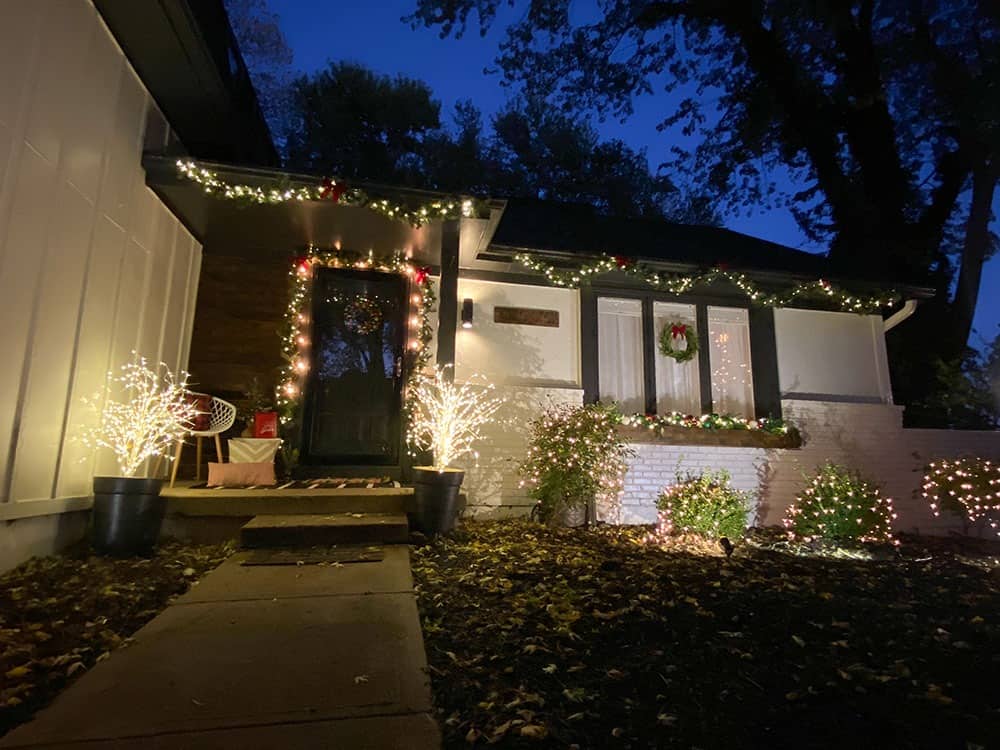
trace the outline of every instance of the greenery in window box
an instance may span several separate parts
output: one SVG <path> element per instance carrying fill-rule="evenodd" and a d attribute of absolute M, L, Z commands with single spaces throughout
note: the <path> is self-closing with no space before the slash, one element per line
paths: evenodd
<path fill-rule="evenodd" d="M 789 435 L 796 431 L 795 427 L 779 418 L 769 417 L 758 419 L 749 419 L 737 416 L 712 413 L 698 416 L 676 412 L 671 412 L 663 415 L 645 414 L 621 415 L 620 422 L 625 426 L 645 428 L 659 432 L 668 427 L 677 427 L 716 430 L 737 430 L 758 431 L 776 435 Z"/>
<path fill-rule="evenodd" d="M 665 488 L 657 500 L 659 515 L 657 527 L 653 535 L 653 541 L 665 541 L 667 537 L 680 534 L 693 534 L 713 539 L 727 538 L 737 539 L 743 536 L 747 526 L 747 516 L 753 500 L 753 494 L 732 488 L 730 474 L 724 470 L 715 472 L 709 471 L 698 474 L 677 475 L 675 483 Z"/>
<path fill-rule="evenodd" d="M 551 523 L 567 511 L 588 507 L 592 501 L 603 515 L 610 516 L 616 512 L 627 466 L 627 459 L 634 453 L 616 431 L 620 416 L 614 406 L 599 403 L 582 406 L 554 406 L 531 422 L 527 456 L 519 468 L 522 478 L 521 486 L 528 488 L 530 496 L 537 502 L 537 511 L 541 520 Z"/>
<path fill-rule="evenodd" d="M 988 527 L 1000 536 L 1000 464 L 980 457 L 963 457 L 961 458 L 936 460 L 926 467 L 922 487 L 922 495 L 927 500 L 934 515 L 939 517 L 942 510 L 961 518 L 966 532 L 971 528 L 981 528 Z"/>
<path fill-rule="evenodd" d="M 893 542 L 892 521 L 896 518 L 891 499 L 882 495 L 881 490 L 854 470 L 829 462 L 821 466 L 786 512 L 783 522 L 790 539 L 808 542 L 820 540 L 870 542 Z"/>

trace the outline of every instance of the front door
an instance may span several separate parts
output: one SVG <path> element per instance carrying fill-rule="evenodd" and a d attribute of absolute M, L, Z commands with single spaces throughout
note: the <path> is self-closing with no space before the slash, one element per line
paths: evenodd
<path fill-rule="evenodd" d="M 318 269 L 314 278 L 312 313 L 312 355 L 305 395 L 301 463 L 311 465 L 389 466 L 399 464 L 401 445 L 401 402 L 403 386 L 403 357 L 405 342 L 405 279 L 398 274 L 334 269 Z"/>

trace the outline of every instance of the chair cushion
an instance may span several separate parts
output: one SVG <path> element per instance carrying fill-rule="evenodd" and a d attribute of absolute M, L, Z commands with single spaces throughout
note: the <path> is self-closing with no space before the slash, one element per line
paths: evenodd
<path fill-rule="evenodd" d="M 187 429 L 193 432 L 203 432 L 208 430 L 211 425 L 211 416 L 212 396 L 206 394 L 188 393 L 185 396 L 186 400 L 195 407 L 198 413 L 190 420 L 186 424 Z"/>
<path fill-rule="evenodd" d="M 211 487 L 261 485 L 272 485 L 276 483 L 273 463 L 269 462 L 249 463 L 217 463 L 209 462 L 207 485 Z"/>

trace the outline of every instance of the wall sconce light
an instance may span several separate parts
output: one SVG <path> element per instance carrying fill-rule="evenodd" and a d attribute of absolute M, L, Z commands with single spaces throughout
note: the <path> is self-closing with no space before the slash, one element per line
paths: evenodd
<path fill-rule="evenodd" d="M 473 326 L 473 300 L 470 298 L 465 298 L 462 303 L 461 318 L 462 327 L 466 329 L 471 329 Z"/>

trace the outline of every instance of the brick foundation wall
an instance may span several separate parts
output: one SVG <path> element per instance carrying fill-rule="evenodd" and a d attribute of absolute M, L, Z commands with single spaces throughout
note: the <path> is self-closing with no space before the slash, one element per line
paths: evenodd
<path fill-rule="evenodd" d="M 621 503 L 621 523 L 653 523 L 656 518 L 655 500 L 663 487 L 672 482 L 676 474 L 727 469 L 736 488 L 757 493 L 758 503 L 750 522 L 760 525 L 780 524 L 785 511 L 817 466 L 828 460 L 854 467 L 883 486 L 883 491 L 893 499 L 897 513 L 896 530 L 940 535 L 962 528 L 953 518 L 934 518 L 919 492 L 923 467 L 933 459 L 970 454 L 1000 459 L 1000 432 L 909 429 L 902 428 L 902 406 L 795 400 L 785 400 L 782 404 L 784 415 L 801 430 L 805 442 L 799 450 L 697 445 L 675 445 L 645 442 L 632 445 L 637 454 L 631 459 Z M 478 465 L 467 461 L 466 489 L 470 515 L 502 517 L 527 513 L 533 503 L 518 485 L 517 466 L 525 454 L 528 422 L 548 403 L 582 403 L 582 393 L 577 389 L 505 387 L 499 393 L 505 400 L 504 423 L 491 429 L 482 444 Z"/>

